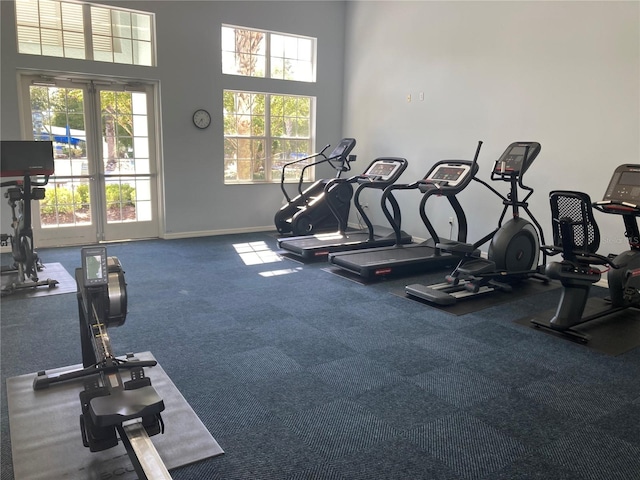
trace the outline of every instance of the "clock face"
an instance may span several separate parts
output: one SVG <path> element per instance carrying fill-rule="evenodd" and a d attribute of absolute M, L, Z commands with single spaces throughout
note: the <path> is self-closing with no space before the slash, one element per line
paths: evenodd
<path fill-rule="evenodd" d="M 211 116 L 205 109 L 200 109 L 195 111 L 193 115 L 193 122 L 195 126 L 201 129 L 205 129 L 210 125 L 211 121 Z"/>

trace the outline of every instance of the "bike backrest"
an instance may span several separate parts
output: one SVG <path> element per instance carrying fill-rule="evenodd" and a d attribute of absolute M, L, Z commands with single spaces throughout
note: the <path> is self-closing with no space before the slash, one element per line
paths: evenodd
<path fill-rule="evenodd" d="M 594 217 L 591 200 L 588 194 L 582 192 L 568 191 L 552 191 L 549 196 L 551 208 L 554 246 L 562 250 L 564 254 L 579 253 L 596 253 L 600 243 L 600 233 Z"/>

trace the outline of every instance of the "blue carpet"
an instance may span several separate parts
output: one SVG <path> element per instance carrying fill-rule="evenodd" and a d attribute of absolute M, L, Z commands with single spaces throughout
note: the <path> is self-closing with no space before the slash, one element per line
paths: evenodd
<path fill-rule="evenodd" d="M 116 352 L 151 351 L 208 430 L 225 450 L 224 455 L 170 471 L 174 479 L 337 479 L 521 480 L 528 479 L 637 479 L 640 471 L 640 351 L 639 347 L 614 357 L 513 322 L 555 308 L 561 289 L 543 290 L 471 313 L 457 316 L 392 294 L 404 287 L 405 279 L 391 279 L 365 285 L 325 272 L 326 262 L 305 264 L 278 257 L 275 236 L 267 232 L 169 241 L 154 240 L 107 245 L 109 255 L 118 256 L 126 273 L 129 308 L 126 324 L 109 332 Z M 9 377 L 56 366 L 79 363 L 80 355 L 76 299 L 73 294 L 2 302 L 1 339 L 2 409 L 2 480 L 13 479 L 5 381 Z M 80 264 L 79 248 L 41 249 L 39 253 L 44 262 L 60 262 L 70 273 Z M 427 283 L 435 274 L 424 275 Z"/>

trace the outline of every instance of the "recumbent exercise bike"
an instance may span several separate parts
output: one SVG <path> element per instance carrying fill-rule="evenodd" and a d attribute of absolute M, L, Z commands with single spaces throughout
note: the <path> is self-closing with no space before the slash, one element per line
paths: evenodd
<path fill-rule="evenodd" d="M 559 332 L 575 340 L 586 343 L 591 337 L 574 329 L 578 326 L 630 308 L 640 309 L 640 235 L 637 219 L 640 214 L 640 164 L 624 164 L 616 168 L 602 201 L 592 203 L 587 193 L 572 191 L 554 191 L 550 193 L 554 245 L 542 247 L 551 255 L 562 254 L 562 261 L 549 263 L 546 267 L 547 277 L 561 281 L 563 288 L 561 298 L 555 314 L 550 321 L 532 320 L 533 325 Z M 625 226 L 625 233 L 630 249 L 616 256 L 604 256 L 597 253 L 600 245 L 600 233 L 592 209 L 608 214 L 621 215 Z M 603 272 L 600 267 L 608 269 L 609 307 L 584 317 L 591 286 L 599 281 Z"/>

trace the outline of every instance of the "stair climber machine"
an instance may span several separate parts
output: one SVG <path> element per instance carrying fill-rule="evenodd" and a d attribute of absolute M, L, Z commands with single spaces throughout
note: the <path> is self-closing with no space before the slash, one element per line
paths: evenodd
<path fill-rule="evenodd" d="M 465 214 L 456 196 L 474 179 L 478 170 L 477 159 L 482 145 L 479 141 L 473 160 L 443 160 L 436 163 L 421 180 L 408 184 L 394 184 L 386 188 L 381 199 L 381 205 L 384 213 L 394 230 L 394 242 L 388 246 L 360 251 L 331 253 L 328 261 L 334 265 L 368 280 L 393 275 L 408 274 L 455 265 L 459 257 L 443 251 L 441 246 L 450 243 L 460 244 L 466 241 L 467 231 L 467 223 Z M 398 214 L 391 215 L 386 205 L 388 200 L 393 198 L 393 193 L 398 190 L 417 190 L 422 193 L 419 209 L 420 216 L 432 238 L 420 243 L 410 243 L 402 241 L 402 232 Z M 435 196 L 441 196 L 447 198 L 457 217 L 458 231 L 458 240 L 441 240 L 427 216 L 426 207 L 428 199 Z"/>
<path fill-rule="evenodd" d="M 628 309 L 635 309 L 636 318 L 640 318 L 640 244 L 640 234 L 637 219 L 640 214 L 640 164 L 625 164 L 616 168 L 602 201 L 592 203 L 587 194 L 573 191 L 555 191 L 550 193 L 554 239 L 554 246 L 544 247 L 551 255 L 562 254 L 562 261 L 549 263 L 545 268 L 549 278 L 560 280 L 563 287 L 561 298 L 555 314 L 550 321 L 531 320 L 534 326 L 549 329 L 583 343 L 588 343 L 590 336 L 573 328 L 595 320 L 604 319 L 610 315 Z M 626 236 L 630 249 L 618 255 L 603 256 L 596 253 L 600 243 L 600 233 L 593 214 L 593 208 L 604 213 L 622 216 Z M 584 316 L 591 286 L 600 280 L 602 272 L 601 267 L 609 270 L 607 274 L 609 294 L 607 307 Z"/>
<path fill-rule="evenodd" d="M 533 277 L 545 282 L 549 280 L 541 274 L 544 263 L 538 265 L 541 239 L 544 244 L 542 228 L 529 210 L 527 201 L 533 193 L 533 189 L 523 184 L 523 176 L 541 150 L 541 145 L 536 142 L 515 142 L 510 145 L 495 163 L 491 175 L 491 180 L 509 182 L 510 192 L 505 197 L 483 180 L 476 179 L 502 199 L 503 209 L 498 221 L 498 227 L 474 244 L 466 244 L 440 245 L 439 248 L 462 257 L 453 272 L 447 276 L 445 282 L 428 286 L 420 284 L 412 284 L 405 287 L 405 293 L 411 297 L 415 297 L 440 305 L 453 305 L 459 300 L 472 298 L 478 295 L 498 291 L 511 292 L 514 284 Z M 475 250 L 491 239 L 486 259 L 477 257 Z M 532 222 L 520 217 L 520 208 L 527 213 Z M 502 224 L 509 208 L 512 213 L 512 218 Z M 519 199 L 519 188 L 528 192 L 522 200 Z M 543 252 L 545 261 L 547 255 Z"/>
<path fill-rule="evenodd" d="M 116 446 L 122 441 L 139 479 L 171 479 L 170 475 L 149 437 L 165 431 L 161 413 L 165 408 L 164 402 L 151 384 L 150 378 L 146 377 L 144 368 L 157 365 L 156 360 L 141 360 L 128 353 L 125 358 L 118 358 L 114 355 L 107 328 L 122 326 L 126 320 L 127 297 L 124 273 L 117 257 L 108 257 L 106 248 L 98 246 L 81 248 L 82 268 L 75 269 L 80 326 L 80 334 L 83 369 L 47 375 L 45 371 L 38 372 L 33 384 L 34 390 L 44 390 L 57 383 L 77 379 L 84 379 L 84 390 L 79 393 L 81 410 L 80 427 L 83 445 L 93 452 L 102 451 Z M 124 380 L 123 372 L 129 372 L 130 380 Z"/>
<path fill-rule="evenodd" d="M 338 224 L 338 231 L 324 234 L 310 235 L 278 239 L 278 246 L 284 250 L 305 260 L 323 260 L 332 252 L 368 249 L 385 245 L 393 245 L 396 241 L 396 235 L 391 228 L 378 226 L 374 227 L 360 201 L 360 194 L 367 189 L 374 189 L 382 191 L 397 181 L 407 167 L 408 163 L 405 159 L 394 157 L 382 157 L 373 161 L 362 174 L 346 178 L 334 178 L 325 185 L 325 197 L 329 208 Z M 358 184 L 353 197 L 353 203 L 367 227 L 366 229 L 347 231 L 348 217 L 349 210 L 344 208 L 339 195 L 335 195 L 333 191 L 345 189 L 345 185 L 351 189 L 353 184 Z M 387 201 L 391 204 L 394 214 L 387 217 L 392 224 L 400 223 L 400 212 L 397 200 L 391 195 L 387 195 Z M 412 237 L 403 232 L 398 232 L 399 242 L 410 243 Z"/>
<path fill-rule="evenodd" d="M 45 286 L 52 288 L 59 284 L 57 280 L 49 279 L 43 280 L 39 279 L 39 272 L 44 268 L 34 248 L 32 221 L 32 200 L 39 201 L 45 198 L 45 186 L 54 170 L 53 144 L 49 141 L 2 141 L 0 157 L 1 162 L 0 177 L 22 177 L 0 183 L 0 187 L 9 187 L 4 195 L 11 208 L 13 234 L 0 234 L 0 246 L 11 246 L 13 265 L 2 266 L 2 275 L 17 272 L 17 281 L 9 282 L 2 289 L 2 296 L 12 294 L 19 290 Z"/>
<path fill-rule="evenodd" d="M 324 163 L 329 163 L 336 171 L 336 178 L 340 178 L 343 173 L 351 169 L 350 163 L 356 161 L 356 155 L 349 155 L 357 143 L 353 138 L 344 138 L 327 157 L 324 153 L 330 145 L 327 145 L 318 153 L 288 163 L 283 166 L 280 186 L 287 202 L 276 214 L 274 220 L 277 231 L 281 234 L 291 234 L 297 236 L 326 231 L 334 231 L 337 227 L 337 221 L 326 202 L 325 191 L 325 186 L 331 179 L 323 179 L 317 181 L 303 191 L 302 187 L 305 171 L 310 167 Z M 298 194 L 291 199 L 284 186 L 286 168 L 292 165 L 311 160 L 317 157 L 321 158 L 305 165 L 301 170 L 298 185 Z M 348 217 L 353 190 L 350 184 L 342 184 L 339 188 L 332 191 L 335 202 L 341 212 Z"/>

